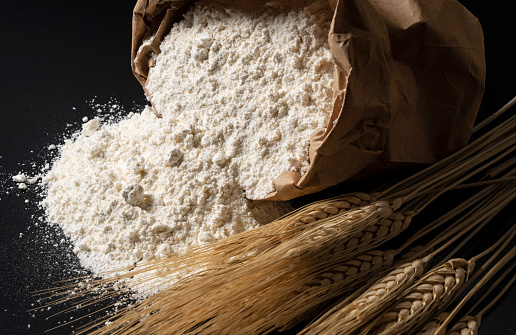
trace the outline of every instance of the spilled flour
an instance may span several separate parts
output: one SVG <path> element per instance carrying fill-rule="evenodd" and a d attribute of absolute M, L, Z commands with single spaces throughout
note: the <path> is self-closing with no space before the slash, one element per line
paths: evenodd
<path fill-rule="evenodd" d="M 81 135 L 73 140 L 68 140 L 60 149 L 60 156 L 43 180 L 48 186 L 47 194 L 43 202 L 49 221 L 60 225 L 68 236 L 72 237 L 76 252 L 84 266 L 98 273 L 122 266 L 128 266 L 143 260 L 149 260 L 184 250 L 191 246 L 216 240 L 256 227 L 279 216 L 289 209 L 288 204 L 269 202 L 258 203 L 247 200 L 235 181 L 238 171 L 235 165 L 220 166 L 212 159 L 218 153 L 215 147 L 211 150 L 198 145 L 202 138 L 202 132 L 193 125 L 176 127 L 155 117 L 147 107 L 141 114 L 134 114 L 128 119 L 112 124 L 107 124 L 92 132 L 91 122 L 99 122 L 94 119 L 85 124 Z M 177 144 L 184 153 L 179 162 L 170 165 L 170 156 Z"/>
<path fill-rule="evenodd" d="M 331 11 L 326 1 L 306 2 L 303 6 L 287 9 L 277 5 L 250 12 L 243 9 L 226 9 L 217 1 L 202 1 L 197 3 L 171 31 L 162 44 L 161 53 L 155 57 L 156 65 L 151 71 L 147 88 L 153 104 L 164 117 L 158 119 L 149 107 L 116 122 L 104 122 L 97 118 L 85 121 L 81 131 L 58 146 L 59 156 L 43 179 L 46 189 L 43 204 L 49 222 L 60 226 L 72 242 L 82 265 L 97 274 L 180 252 L 194 246 L 218 240 L 264 224 L 291 210 L 289 203 L 258 201 L 274 190 L 272 181 L 283 171 L 296 170 L 303 173 L 308 165 L 309 137 L 316 128 L 322 127 L 331 108 L 333 72 L 333 65 L 327 42 Z"/>

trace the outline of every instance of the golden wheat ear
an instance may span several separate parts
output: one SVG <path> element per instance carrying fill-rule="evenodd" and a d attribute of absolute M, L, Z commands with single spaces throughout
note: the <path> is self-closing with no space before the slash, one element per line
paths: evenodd
<path fill-rule="evenodd" d="M 472 267 L 470 263 L 464 259 L 453 259 L 436 268 L 431 269 L 422 278 L 415 282 L 413 286 L 405 290 L 398 295 L 396 303 L 381 314 L 378 318 L 367 325 L 360 333 L 367 334 L 380 334 L 384 335 L 408 333 L 412 333 L 430 318 L 434 310 L 438 308 L 441 304 L 445 304 L 454 299 L 457 293 L 466 280 L 470 272 Z"/>

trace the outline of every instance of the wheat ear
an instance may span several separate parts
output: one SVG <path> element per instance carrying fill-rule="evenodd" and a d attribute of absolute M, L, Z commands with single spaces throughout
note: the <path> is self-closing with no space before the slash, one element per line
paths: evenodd
<path fill-rule="evenodd" d="M 323 334 L 329 329 L 345 329 L 350 334 L 356 332 L 368 322 L 370 316 L 377 314 L 399 294 L 412 285 L 424 274 L 425 270 L 429 265 L 431 258 L 427 256 L 417 260 L 399 265 L 365 291 L 357 298 L 351 301 L 345 301 L 337 305 L 325 315 L 324 319 L 319 320 L 304 329 L 300 334 Z"/>
<path fill-rule="evenodd" d="M 476 306 L 480 302 L 484 299 L 491 293 L 493 289 L 497 287 L 500 282 L 515 268 L 516 264 L 514 261 L 512 266 L 507 269 L 504 274 L 499 277 L 490 287 L 484 294 L 470 310 L 467 315 L 463 317 L 456 323 L 450 327 L 446 334 L 447 335 L 477 335 L 481 323 L 482 315 L 500 299 L 504 293 L 506 293 L 516 280 L 516 276 L 513 276 L 509 282 L 507 282 L 503 289 L 499 292 L 495 298 L 480 311 L 474 316 L 468 315 Z"/>
<path fill-rule="evenodd" d="M 501 269 L 509 262 L 513 260 L 516 255 L 516 246 L 512 247 L 497 263 L 488 270 L 487 270 L 491 264 L 502 252 L 506 248 L 516 235 L 516 225 L 512 225 L 514 226 L 505 234 L 503 238 L 496 242 L 493 246 L 482 253 L 472 258 L 472 262 L 486 255 L 499 245 L 503 241 L 502 245 L 498 249 L 480 268 L 471 280 L 473 281 L 482 274 L 482 277 L 476 284 L 474 288 L 469 291 L 450 313 L 448 317 L 439 327 L 436 332 L 436 334 L 444 334 L 446 327 L 468 300 L 471 299 L 478 289 L 484 285 Z M 505 274 L 500 277 L 502 277 L 507 274 L 510 270 L 507 270 Z M 484 311 L 491 305 L 489 305 L 482 311 Z M 499 294 L 495 300 L 500 298 Z M 511 269 L 514 267 L 514 261 Z M 488 273 L 484 274 L 485 270 Z M 512 284 L 512 279 L 510 284 Z"/>
<path fill-rule="evenodd" d="M 320 312 L 321 307 L 331 299 L 335 297 L 347 294 L 359 288 L 368 278 L 376 276 L 384 270 L 391 267 L 397 253 L 393 250 L 381 251 L 383 250 L 371 250 L 348 260 L 343 261 L 339 265 L 326 269 L 321 273 L 307 279 L 304 285 L 294 292 L 291 297 L 288 297 L 275 314 L 274 319 L 281 320 L 278 325 L 282 325 L 280 330 L 285 330 L 294 326 L 298 323 Z"/>
<path fill-rule="evenodd" d="M 345 195 L 312 203 L 299 209 L 294 216 L 291 216 L 290 223 L 286 225 L 286 229 L 299 227 L 308 224 L 313 223 L 319 220 L 329 218 L 361 206 L 366 206 L 377 201 L 380 194 L 376 193 L 368 194 L 359 192 Z"/>
<path fill-rule="evenodd" d="M 441 305 L 445 304 L 454 299 L 457 292 L 466 280 L 468 274 L 472 271 L 474 264 L 461 258 L 451 260 L 436 268 L 432 269 L 427 273 L 411 287 L 404 291 L 400 294 L 397 302 L 380 315 L 378 319 L 373 320 L 365 329 L 361 330 L 360 334 L 380 334 L 384 335 L 408 333 L 413 333 L 432 316 L 432 312 Z"/>
<path fill-rule="evenodd" d="M 437 315 L 433 320 L 429 322 L 419 331 L 418 335 L 429 335 L 442 334 L 446 331 L 446 335 L 471 335 L 478 334 L 478 330 L 480 326 L 482 315 L 499 300 L 502 296 L 513 284 L 516 280 L 515 275 L 506 283 L 504 287 L 483 309 L 473 316 L 471 314 L 476 307 L 487 298 L 490 293 L 499 285 L 501 281 L 511 273 L 516 266 L 516 262 L 513 262 L 511 266 L 501 275 L 490 286 L 462 318 L 449 327 L 446 326 L 451 320 L 453 316 L 446 312 L 443 312 Z M 461 303 L 455 306 L 454 310 L 458 310 L 462 307 L 463 303 L 467 301 L 472 297 L 471 293 L 475 293 L 482 285 L 477 284 L 469 293 L 468 295 L 461 300 Z M 502 264 L 506 263 L 502 258 L 501 263 Z M 492 272 L 488 279 L 495 273 Z M 485 278 L 483 282 L 487 282 Z"/>

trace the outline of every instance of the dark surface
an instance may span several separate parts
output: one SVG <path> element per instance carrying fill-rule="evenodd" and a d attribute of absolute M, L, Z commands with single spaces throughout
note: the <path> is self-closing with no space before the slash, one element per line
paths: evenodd
<path fill-rule="evenodd" d="M 2 67 L 0 141 L 0 209 L 0 334 L 40 334 L 64 321 L 69 321 L 70 316 L 46 320 L 52 311 L 40 312 L 26 312 L 39 305 L 32 292 L 52 286 L 54 282 L 82 273 L 68 243 L 61 243 L 62 236 L 58 230 L 37 222 L 42 213 L 36 204 L 38 200 L 36 190 L 21 191 L 12 187 L 11 176 L 19 171 L 34 173 L 53 153 L 46 149 L 50 143 L 59 144 L 65 133 L 77 128 L 81 117 L 95 115 L 91 100 L 103 104 L 115 99 L 127 112 L 146 103 L 141 87 L 131 73 L 130 54 L 131 20 L 133 1 L 82 2 L 78 1 L 53 0 L 45 2 L 39 1 L 10 1 L 4 4 L 1 22 L 3 35 L 0 63 Z M 483 118 L 492 113 L 516 95 L 515 74 L 516 46 L 512 14 L 502 2 L 469 1 L 464 3 L 479 19 L 485 31 L 487 70 L 486 89 L 479 116 Z M 516 334 L 516 290 L 514 289 L 485 317 L 480 334 Z M 508 212 L 496 225 L 501 229 L 512 224 L 516 218 Z M 484 240 L 479 242 L 480 247 L 489 245 L 495 237 L 484 236 Z M 73 328 L 64 327 L 51 333 L 69 333 Z"/>

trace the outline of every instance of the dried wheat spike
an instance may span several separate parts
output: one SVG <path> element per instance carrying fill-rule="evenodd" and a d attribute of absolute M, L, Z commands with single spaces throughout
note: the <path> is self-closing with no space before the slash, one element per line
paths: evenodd
<path fill-rule="evenodd" d="M 343 330 L 350 334 L 354 333 L 369 323 L 374 317 L 391 303 L 397 299 L 398 294 L 410 286 L 423 275 L 431 259 L 429 256 L 424 258 L 401 264 L 377 281 L 357 298 L 348 303 L 347 301 L 337 305 L 319 320 L 305 328 L 301 333 L 304 334 L 315 334 L 338 333 Z"/>
<path fill-rule="evenodd" d="M 478 335 L 478 330 L 480 325 L 481 319 L 480 314 L 475 317 L 471 316 L 466 316 L 462 318 L 456 323 L 446 331 L 446 335 Z M 427 323 L 418 333 L 418 335 L 436 335 L 438 329 L 448 317 L 450 315 L 445 312 L 439 314 L 432 320 Z M 439 334 L 445 334 L 443 333 L 439 332 Z"/>
<path fill-rule="evenodd" d="M 405 213 L 394 213 L 382 220 L 377 222 L 361 231 L 356 233 L 348 243 L 348 247 L 355 246 L 359 246 L 364 244 L 368 244 L 372 241 L 384 240 L 387 236 L 394 236 L 405 230 L 410 224 L 415 213 L 416 212 L 409 212 Z"/>
<path fill-rule="evenodd" d="M 390 294 L 394 293 L 409 286 L 423 274 L 429 262 L 429 258 L 425 257 L 402 265 L 393 270 L 365 292 L 344 309 L 345 314 L 358 317 L 364 313 L 366 309 L 380 299 L 384 300 L 388 298 Z"/>
<path fill-rule="evenodd" d="M 303 210 L 299 212 L 291 226 L 291 228 L 298 227 L 315 222 L 322 219 L 330 218 L 337 215 L 358 207 L 368 205 L 378 200 L 379 193 L 374 193 L 370 195 L 365 193 L 355 193 L 353 194 L 346 195 L 340 198 L 334 199 L 327 201 L 316 203 L 307 207 Z"/>
<path fill-rule="evenodd" d="M 297 316 L 285 324 L 282 329 L 286 330 L 294 326 L 301 321 L 320 312 L 320 306 L 325 302 L 337 296 L 349 293 L 364 283 L 367 279 L 392 266 L 396 254 L 395 250 L 372 250 L 348 260 L 344 261 L 338 265 L 325 270 L 319 274 L 306 281 L 301 287 L 291 294 L 290 298 L 283 305 L 282 310 L 278 310 L 275 317 L 282 318 L 282 313 L 291 314 L 295 309 Z"/>
<path fill-rule="evenodd" d="M 431 270 L 427 273 L 411 287 L 400 294 L 396 303 L 388 309 L 380 314 L 366 329 L 364 333 L 369 333 L 386 335 L 393 334 L 411 333 L 426 322 L 431 317 L 433 312 L 440 306 L 446 305 L 455 295 L 459 289 L 466 280 L 466 276 L 472 268 L 472 264 L 464 259 L 454 259 L 445 263 L 441 266 Z"/>
<path fill-rule="evenodd" d="M 481 319 L 479 314 L 475 317 L 471 316 L 466 316 L 462 318 L 450 328 L 446 333 L 446 335 L 478 335 L 478 330 L 480 325 Z"/>
<path fill-rule="evenodd" d="M 364 274 L 368 274 L 388 267 L 392 265 L 396 252 L 393 250 L 381 251 L 383 250 L 371 250 L 352 259 L 343 262 L 337 266 L 326 270 L 322 273 L 306 282 L 295 295 L 301 292 L 304 292 L 309 295 L 319 294 L 323 291 L 327 291 L 333 288 L 331 286 L 341 285 L 345 283 L 347 288 L 351 281 L 355 281 L 359 278 L 363 277 Z"/>

